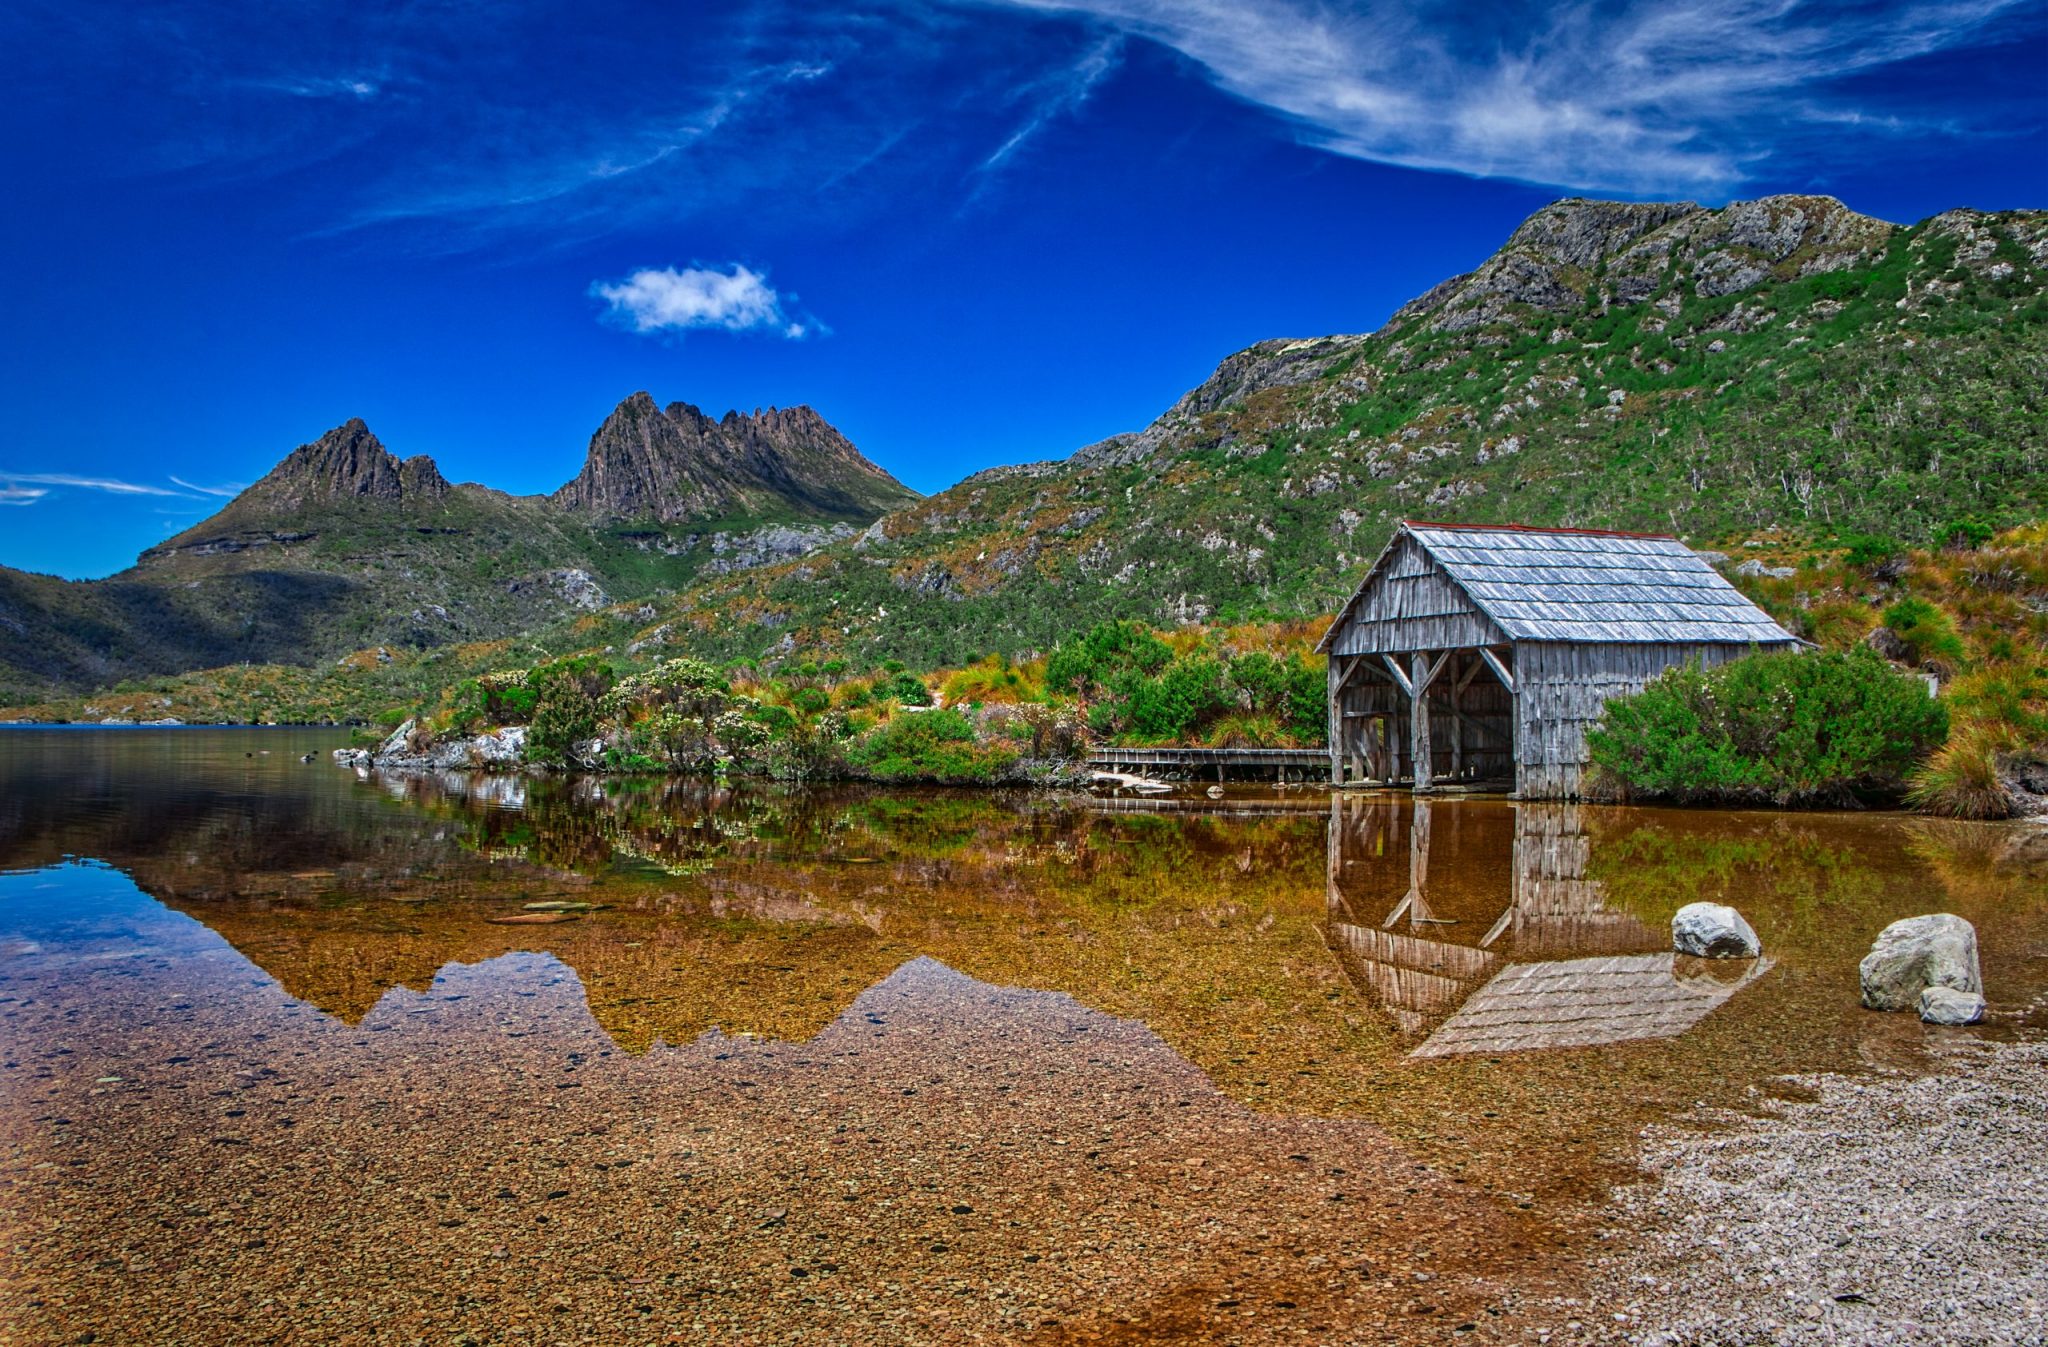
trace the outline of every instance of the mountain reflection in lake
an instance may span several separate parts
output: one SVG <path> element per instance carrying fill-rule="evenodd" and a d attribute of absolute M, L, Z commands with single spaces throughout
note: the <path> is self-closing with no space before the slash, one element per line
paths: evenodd
<path fill-rule="evenodd" d="M 0 1128 L 7 1147 L 0 1318 L 24 1341 L 808 1341 L 1420 1340 L 1521 1337 L 1525 1292 L 1567 1279 L 1593 1203 L 1629 1166 L 1640 1127 L 1703 1103 L 1740 1104 L 1788 1072 L 1914 1064 L 1927 1031 L 1856 1007 L 1855 961 L 1895 916 L 1949 909 L 1978 923 L 1993 1004 L 2026 1005 L 2048 980 L 2048 849 L 2038 832 L 1878 816 L 1696 813 L 1280 793 L 1130 807 L 1020 793 L 726 790 L 673 782 L 357 778 L 326 763 L 332 734 L 8 732 L 0 742 Z M 1735 902 L 1760 931 L 1770 965 L 1686 967 L 1666 952 L 1670 912 L 1699 897 Z M 592 905 L 553 925 L 495 924 L 533 904 Z"/>

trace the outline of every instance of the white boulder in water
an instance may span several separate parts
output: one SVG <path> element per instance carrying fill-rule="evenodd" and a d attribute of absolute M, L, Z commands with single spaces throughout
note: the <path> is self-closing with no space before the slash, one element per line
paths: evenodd
<path fill-rule="evenodd" d="M 1984 997 L 1979 993 L 1959 991 L 1947 987 L 1931 986 L 1923 990 L 1918 998 L 1917 1008 L 1920 1019 L 1929 1024 L 1956 1026 L 1974 1024 L 1981 1020 L 1987 1007 Z"/>
<path fill-rule="evenodd" d="M 1682 907 L 1674 916 L 1672 924 L 1673 949 L 1676 953 L 1708 958 L 1757 958 L 1761 953 L 1760 941 L 1751 926 L 1734 908 L 1721 904 L 1698 902 Z"/>
<path fill-rule="evenodd" d="M 1981 994 L 1982 986 L 1975 930 L 1968 921 L 1952 914 L 1934 914 L 1899 920 L 1884 928 L 1860 966 L 1862 1004 L 1869 1008 L 1886 1011 L 1917 1009 L 1923 991 L 1929 988 L 1945 988 L 1964 993 Z"/>

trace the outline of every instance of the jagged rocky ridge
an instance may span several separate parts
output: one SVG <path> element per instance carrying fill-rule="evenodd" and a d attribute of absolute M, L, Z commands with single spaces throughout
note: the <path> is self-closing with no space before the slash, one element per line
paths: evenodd
<path fill-rule="evenodd" d="M 580 475 L 551 496 L 520 497 L 473 483 L 452 484 L 426 455 L 400 460 L 357 418 L 296 449 L 212 517 L 142 553 L 135 567 L 105 581 L 69 582 L 0 568 L 0 701 L 103 685 L 124 677 L 246 663 L 316 663 L 376 644 L 430 646 L 508 636 L 547 628 L 616 602 L 680 588 L 701 571 L 720 575 L 789 558 L 854 530 L 917 496 L 865 458 L 810 407 L 731 413 L 716 422 L 682 402 L 662 413 L 644 391 L 626 399 L 593 436 Z"/>

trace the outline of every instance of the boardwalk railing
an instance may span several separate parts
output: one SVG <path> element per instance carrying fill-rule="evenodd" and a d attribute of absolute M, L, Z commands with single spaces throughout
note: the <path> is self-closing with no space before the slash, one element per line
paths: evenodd
<path fill-rule="evenodd" d="M 1088 765 L 1099 770 L 1155 774 L 1166 773 L 1201 780 L 1241 779 L 1296 780 L 1328 779 L 1329 755 L 1325 749 L 1262 748 L 1165 748 L 1098 748 L 1087 754 Z"/>

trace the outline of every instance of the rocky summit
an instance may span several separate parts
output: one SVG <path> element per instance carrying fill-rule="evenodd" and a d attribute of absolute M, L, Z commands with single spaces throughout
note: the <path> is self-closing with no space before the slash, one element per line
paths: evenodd
<path fill-rule="evenodd" d="M 808 406 L 728 414 L 716 421 L 688 403 L 674 402 L 664 411 L 647 392 L 637 392 L 620 404 L 593 435 L 583 470 L 551 498 L 564 509 L 599 520 L 672 522 L 726 516 L 766 516 L 786 513 L 793 517 L 865 520 L 917 496 L 859 453 L 848 439 Z"/>

